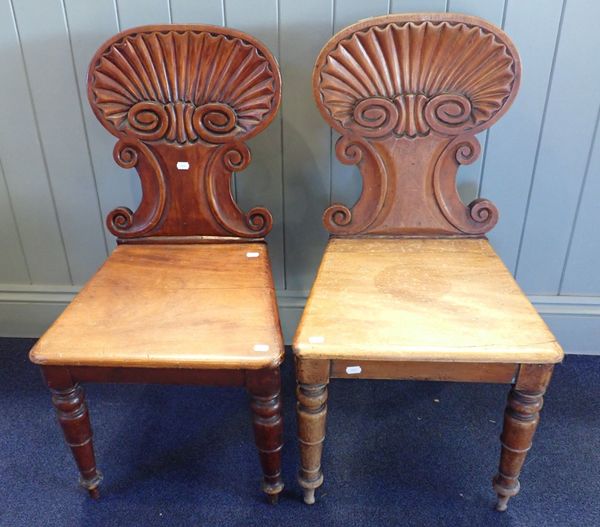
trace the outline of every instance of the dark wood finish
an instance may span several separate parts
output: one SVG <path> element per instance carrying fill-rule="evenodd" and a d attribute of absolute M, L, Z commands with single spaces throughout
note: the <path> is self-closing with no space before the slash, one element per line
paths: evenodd
<path fill-rule="evenodd" d="M 251 407 L 253 415 L 253 423 L 255 438 L 264 475 L 262 488 L 271 503 L 276 503 L 279 495 L 284 486 L 281 476 L 281 452 L 283 444 L 283 423 L 281 399 L 280 395 L 281 387 L 279 368 L 271 371 L 267 370 L 246 371 L 246 386 L 251 398 Z"/>
<path fill-rule="evenodd" d="M 421 14 L 393 15 L 364 20 L 337 33 L 323 48 L 316 62 L 313 77 L 314 97 L 324 119 L 341 134 L 336 147 L 336 155 L 342 163 L 358 165 L 363 178 L 363 189 L 359 199 L 352 209 L 342 204 L 334 204 L 324 212 L 324 226 L 335 235 L 377 234 L 382 235 L 480 235 L 490 230 L 497 222 L 498 212 L 489 200 L 477 199 L 465 207 L 458 194 L 455 181 L 458 167 L 476 161 L 480 152 L 480 145 L 474 136 L 494 123 L 506 112 L 517 92 L 520 79 L 520 60 L 514 45 L 502 30 L 478 18 L 460 14 Z"/>
<path fill-rule="evenodd" d="M 245 371 L 236 369 L 209 369 L 205 370 L 197 369 L 175 368 L 103 367 L 70 367 L 69 370 L 73 379 L 80 382 L 129 383 L 137 383 L 195 385 L 222 386 L 244 386 L 246 377 Z M 49 366 L 45 370 L 54 368 Z"/>
<path fill-rule="evenodd" d="M 530 367 L 524 370 L 519 377 L 519 382 L 511 388 L 505 413 L 503 431 L 501 437 L 501 456 L 498 474 L 493 478 L 493 487 L 499 497 L 496 508 L 499 512 L 507 509 L 509 499 L 518 494 L 520 488 L 519 475 L 528 452 L 531 448 L 533 436 L 539 422 L 539 413 L 543 405 L 543 397 L 550 379 L 553 369 L 552 365 L 537 366 L 544 374 L 540 376 Z"/>
<path fill-rule="evenodd" d="M 121 240 L 141 240 L 154 237 L 193 237 L 194 242 L 202 241 L 202 236 L 262 238 L 271 230 L 272 217 L 266 209 L 259 206 L 244 214 L 234 201 L 231 191 L 231 173 L 244 170 L 252 158 L 245 141 L 262 131 L 274 118 L 280 103 L 280 75 L 275 59 L 263 44 L 246 34 L 232 29 L 205 25 L 140 26 L 120 33 L 101 46 L 91 62 L 88 74 L 88 97 L 93 110 L 104 127 L 118 139 L 114 152 L 115 161 L 124 168 L 135 168 L 140 176 L 143 193 L 141 203 L 135 212 L 121 206 L 108 214 L 107 227 Z"/>
<path fill-rule="evenodd" d="M 44 376 L 52 395 L 52 402 L 56 410 L 58 420 L 64 433 L 65 439 L 72 452 L 80 474 L 79 484 L 87 490 L 92 498 L 99 498 L 99 486 L 102 479 L 101 473 L 97 470 L 92 438 L 92 431 L 83 388 L 73 380 L 67 368 L 53 368 L 44 371 Z"/>
<path fill-rule="evenodd" d="M 518 390 L 527 391 L 537 391 L 542 386 L 547 387 L 550 382 L 553 371 L 553 364 L 522 364 L 517 378 L 516 387 Z"/>
<path fill-rule="evenodd" d="M 497 383 L 511 383 L 515 381 L 519 365 L 508 363 L 448 363 L 415 361 L 407 362 L 383 361 L 371 361 L 331 360 L 331 378 L 351 378 L 440 381 Z"/>
<path fill-rule="evenodd" d="M 141 181 L 142 199 L 135 212 L 123 207 L 113 210 L 106 219 L 109 230 L 118 237 L 119 246 L 71 304 L 33 348 L 29 358 L 43 370 L 61 426 L 81 474 L 81 484 L 96 498 L 101 477 L 96 468 L 89 416 L 80 382 L 199 384 L 245 387 L 249 391 L 257 449 L 264 474 L 262 489 L 273 504 L 284 487 L 281 477 L 282 426 L 279 365 L 283 357 L 283 344 L 270 265 L 264 238 L 272 226 L 271 214 L 260 206 L 243 214 L 231 194 L 231 173 L 243 170 L 250 161 L 250 151 L 244 142 L 264 129 L 273 120 L 280 103 L 280 73 L 272 54 L 258 41 L 242 32 L 220 27 L 200 25 L 167 25 L 131 28 L 106 41 L 91 61 L 88 77 L 88 96 L 92 109 L 105 128 L 118 139 L 114 152 L 115 161 L 124 168 L 136 168 Z"/>
<path fill-rule="evenodd" d="M 224 370 L 204 369 L 85 367 L 45 366 L 41 370 L 52 395 L 52 401 L 65 436 L 81 474 L 80 485 L 88 490 L 92 498 L 99 498 L 99 487 L 103 475 L 97 470 L 92 441 L 92 433 L 88 410 L 84 398 L 84 391 L 79 382 L 179 384 L 246 387 L 251 399 L 252 422 L 260 461 L 264 473 L 262 489 L 270 503 L 275 504 L 284 486 L 281 476 L 281 452 L 283 445 L 283 420 L 280 394 L 281 384 L 279 368 L 252 370 Z"/>
<path fill-rule="evenodd" d="M 301 462 L 298 478 L 307 504 L 314 503 L 315 490 L 324 482 L 321 462 L 325 433 L 327 389 L 330 378 L 402 379 L 512 384 L 505 416 L 499 472 L 493 484 L 498 497 L 497 511 L 506 510 L 508 499 L 519 491 L 519 474 L 538 422 L 543 395 L 555 363 L 562 359 L 562 350 L 486 241 L 463 239 L 481 237 L 497 223 L 498 211 L 490 201 L 480 198 L 465 206 L 455 190 L 458 167 L 476 161 L 481 148 L 474 135 L 491 126 L 506 112 L 517 93 L 521 73 L 520 60 L 514 45 L 503 31 L 479 18 L 456 14 L 428 13 L 393 15 L 363 20 L 332 36 L 317 59 L 313 75 L 313 90 L 318 108 L 326 121 L 341 134 L 335 149 L 340 162 L 359 165 L 364 189 L 353 208 L 335 203 L 324 212 L 324 225 L 332 235 L 295 338 L 298 432 Z M 467 266 L 452 256 L 456 253 L 473 257 Z M 532 326 L 541 337 L 531 339 Z M 407 238 L 427 239 L 417 251 L 420 241 Z"/>

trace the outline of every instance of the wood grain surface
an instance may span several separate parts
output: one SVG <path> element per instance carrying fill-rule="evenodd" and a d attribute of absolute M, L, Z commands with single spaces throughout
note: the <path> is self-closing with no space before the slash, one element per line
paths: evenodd
<path fill-rule="evenodd" d="M 277 366 L 281 360 L 283 348 L 266 244 L 261 243 L 236 243 L 232 244 L 164 245 L 120 245 L 72 303 L 38 342 L 31 353 L 31 361 L 42 365 L 208 368 L 242 368 L 253 369 Z"/>
<path fill-rule="evenodd" d="M 333 238 L 328 245 L 295 339 L 294 348 L 299 357 L 341 359 L 488 362 L 559 362 L 564 354 L 557 342 L 486 239 L 460 238 L 436 239 L 404 238 Z"/>

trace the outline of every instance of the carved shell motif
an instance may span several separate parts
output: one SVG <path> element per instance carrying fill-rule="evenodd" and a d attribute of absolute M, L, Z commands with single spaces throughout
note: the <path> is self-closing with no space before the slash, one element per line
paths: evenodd
<path fill-rule="evenodd" d="M 164 140 L 181 144 L 203 140 L 209 143 L 223 143 L 252 135 L 267 125 L 276 112 L 279 97 L 277 68 L 255 46 L 238 37 L 204 31 L 160 31 L 131 33 L 111 45 L 107 49 L 90 68 L 90 100 L 99 119 L 114 135 L 133 135 L 145 141 Z"/>
<path fill-rule="evenodd" d="M 515 79 L 515 60 L 512 50 L 493 33 L 478 25 L 449 21 L 426 21 L 422 22 L 390 23 L 355 32 L 339 42 L 333 50 L 329 50 L 319 75 L 315 78 L 316 88 L 334 126 L 340 131 L 350 129 L 365 137 L 377 138 L 391 135 L 413 137 L 428 135 L 432 130 L 447 135 L 455 135 L 468 131 L 474 132 L 486 127 L 510 97 Z"/>

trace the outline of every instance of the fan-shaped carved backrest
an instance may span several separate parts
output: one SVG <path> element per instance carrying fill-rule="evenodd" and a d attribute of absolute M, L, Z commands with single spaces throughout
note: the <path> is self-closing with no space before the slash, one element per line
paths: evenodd
<path fill-rule="evenodd" d="M 244 141 L 263 130 L 274 118 L 280 103 L 280 75 L 276 61 L 266 47 L 255 39 L 239 31 L 207 25 L 166 25 L 139 27 L 122 32 L 105 43 L 92 59 L 88 74 L 88 98 L 95 114 L 105 128 L 119 139 L 114 149 L 114 158 L 121 167 L 137 169 L 141 181 L 143 196 L 135 213 L 126 208 L 116 208 L 107 217 L 108 229 L 120 239 L 193 236 L 259 238 L 267 234 L 272 226 L 271 214 L 265 208 L 254 208 L 245 214 L 237 206 L 231 194 L 231 174 L 244 169 L 250 162 L 250 153 Z"/>
<path fill-rule="evenodd" d="M 445 14 L 392 15 L 364 20 L 341 31 L 326 44 L 316 62 L 313 77 L 314 95 L 323 117 L 342 135 L 336 146 L 337 157 L 345 164 L 358 164 L 363 178 L 362 194 L 352 210 L 341 204 L 334 204 L 325 211 L 324 222 L 328 230 L 337 235 L 480 235 L 491 229 L 498 220 L 497 208 L 488 200 L 478 199 L 465 207 L 456 190 L 456 173 L 459 166 L 477 160 L 481 148 L 474 134 L 488 128 L 507 110 L 516 94 L 520 78 L 520 61 L 516 49 L 505 33 L 478 17 Z"/>

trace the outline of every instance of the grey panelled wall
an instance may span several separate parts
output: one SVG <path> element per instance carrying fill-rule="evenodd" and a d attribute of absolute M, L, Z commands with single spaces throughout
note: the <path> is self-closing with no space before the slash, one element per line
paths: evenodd
<path fill-rule="evenodd" d="M 283 74 L 283 104 L 279 120 L 251 142 L 254 160 L 249 169 L 235 177 L 235 192 L 243 208 L 262 203 L 271 209 L 276 221 L 269 242 L 284 327 L 288 340 L 299 316 L 327 238 L 320 219 L 323 209 L 332 201 L 354 202 L 362 187 L 356 169 L 339 164 L 332 150 L 336 137 L 320 117 L 312 101 L 311 74 L 314 58 L 332 33 L 361 18 L 395 12 L 453 11 L 477 15 L 505 28 L 520 49 L 524 70 L 521 93 L 505 118 L 479 138 L 483 148 L 480 161 L 460 169 L 459 190 L 466 200 L 482 195 L 496 202 L 502 218 L 489 238 L 569 352 L 600 353 L 600 139 L 597 134 L 600 102 L 600 35 L 596 27 L 600 6 L 595 0 L 47 0 L 0 0 L 0 335 L 37 335 L 55 318 L 115 245 L 102 220 L 115 205 L 136 206 L 140 191 L 136 174 L 119 169 L 112 160 L 113 138 L 103 130 L 90 111 L 85 94 L 85 73 L 92 54 L 106 38 L 127 27 L 151 23 L 207 23 L 235 27 L 259 37 L 279 58 Z"/>

